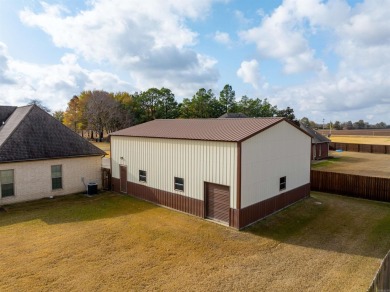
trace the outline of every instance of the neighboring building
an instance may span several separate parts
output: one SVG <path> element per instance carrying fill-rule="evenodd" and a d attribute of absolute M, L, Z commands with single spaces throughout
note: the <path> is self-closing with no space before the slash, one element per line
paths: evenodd
<path fill-rule="evenodd" d="M 313 160 L 318 160 L 327 158 L 329 155 L 329 145 L 331 141 L 327 138 L 318 132 L 311 128 L 302 124 L 299 126 L 310 135 L 312 136 L 311 158 Z"/>
<path fill-rule="evenodd" d="M 63 195 L 85 191 L 88 182 L 95 182 L 101 185 L 101 158 L 105 153 L 65 126 L 53 117 L 35 105 L 16 107 L 0 106 L 0 205 L 54 196 Z"/>
<path fill-rule="evenodd" d="M 112 184 L 113 190 L 127 194 L 201 217 L 218 221 L 238 229 L 242 228 L 309 195 L 310 187 L 310 135 L 283 118 L 249 118 L 245 119 L 194 119 L 156 120 L 115 132 L 111 134 Z"/>

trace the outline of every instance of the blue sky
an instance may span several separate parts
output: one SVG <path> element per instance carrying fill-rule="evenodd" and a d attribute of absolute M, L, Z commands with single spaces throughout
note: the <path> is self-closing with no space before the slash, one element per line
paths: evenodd
<path fill-rule="evenodd" d="M 318 122 L 339 120 L 343 121 L 363 119 L 372 123 L 383 121 L 390 125 L 390 17 L 390 2 L 386 0 L 357 1 L 337 0 L 324 1 L 316 0 L 257 1 L 251 0 L 165 0 L 131 0 L 127 1 L 113 0 L 68 1 L 0 0 L 0 104 L 24 105 L 29 99 L 39 99 L 53 110 L 65 110 L 68 99 L 84 90 L 102 89 L 109 91 L 141 91 L 153 87 L 169 87 L 179 100 L 191 96 L 200 88 L 212 89 L 217 95 L 226 83 L 232 85 L 238 101 L 242 96 L 265 98 L 280 108 L 293 107 L 298 118 L 307 117 Z"/>

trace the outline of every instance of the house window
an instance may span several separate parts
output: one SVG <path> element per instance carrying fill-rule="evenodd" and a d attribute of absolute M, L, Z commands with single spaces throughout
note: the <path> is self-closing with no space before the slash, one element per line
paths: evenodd
<path fill-rule="evenodd" d="M 1 197 L 2 197 L 14 196 L 14 170 L 1 170 L 0 173 L 0 185 Z"/>
<path fill-rule="evenodd" d="M 62 188 L 62 165 L 52 165 L 51 168 L 52 187 L 53 190 Z"/>
<path fill-rule="evenodd" d="M 286 176 L 282 177 L 280 179 L 280 190 L 282 190 L 286 189 Z"/>
<path fill-rule="evenodd" d="M 147 181 L 146 176 L 147 176 L 146 171 L 142 170 L 139 170 L 139 181 L 145 182 Z"/>
<path fill-rule="evenodd" d="M 175 177 L 174 180 L 174 186 L 175 190 L 185 191 L 184 190 L 184 180 L 183 178 Z"/>

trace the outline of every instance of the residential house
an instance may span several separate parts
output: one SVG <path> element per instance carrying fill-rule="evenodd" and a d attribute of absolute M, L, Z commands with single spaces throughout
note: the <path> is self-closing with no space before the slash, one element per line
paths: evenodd
<path fill-rule="evenodd" d="M 315 130 L 308 126 L 306 126 L 302 124 L 300 124 L 301 129 L 302 129 L 312 136 L 311 158 L 313 160 L 319 160 L 327 158 L 329 155 L 329 147 L 331 140 L 321 134 Z"/>
<path fill-rule="evenodd" d="M 65 126 L 36 105 L 20 107 L 0 106 L 0 205 L 62 195 L 86 191 L 87 184 L 93 182 L 101 186 L 101 157 L 106 154 L 101 150 Z"/>

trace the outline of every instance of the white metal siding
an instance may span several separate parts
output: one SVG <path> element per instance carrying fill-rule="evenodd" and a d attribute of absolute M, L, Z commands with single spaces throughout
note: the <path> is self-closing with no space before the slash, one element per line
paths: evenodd
<path fill-rule="evenodd" d="M 139 170 L 145 170 L 147 173 L 147 181 L 146 186 L 182 195 L 201 200 L 204 200 L 204 182 L 208 182 L 230 186 L 231 207 L 235 209 L 236 203 L 237 153 L 237 143 L 170 139 L 127 137 L 113 136 L 111 140 L 112 176 L 119 179 L 119 164 L 125 164 L 128 168 L 128 181 L 136 183 L 145 184 L 139 181 L 138 176 Z M 174 190 L 174 176 L 184 178 L 184 192 Z M 124 158 L 121 162 L 120 156 Z"/>
<path fill-rule="evenodd" d="M 41 160 L 35 161 L 11 163 L 4 163 L 0 164 L 0 170 L 14 169 L 14 186 L 15 196 L 0 198 L 0 204 L 7 204 L 38 199 L 51 196 L 56 196 L 70 194 L 85 191 L 85 187 L 81 179 L 84 178 L 85 183 L 94 182 L 98 183 L 99 188 L 101 185 L 101 156 L 94 156 L 92 157 L 71 158 L 61 159 Z M 62 165 L 62 189 L 52 190 L 51 169 L 51 165 Z"/>
<path fill-rule="evenodd" d="M 301 186 L 310 182 L 310 160 L 311 138 L 285 121 L 276 125 L 243 142 L 242 145 L 242 160 L 241 209 L 274 196 Z M 279 190 L 279 178 L 286 175 L 286 189 L 282 191 Z"/>

